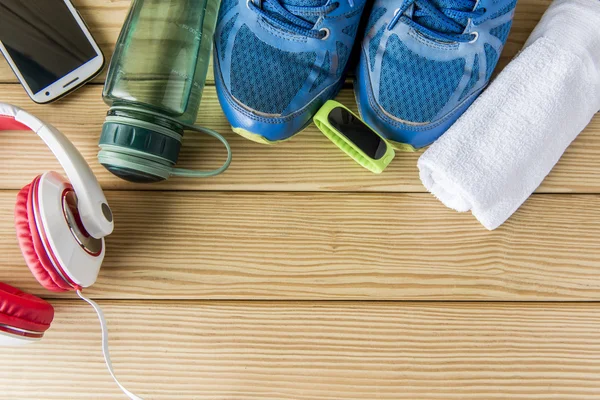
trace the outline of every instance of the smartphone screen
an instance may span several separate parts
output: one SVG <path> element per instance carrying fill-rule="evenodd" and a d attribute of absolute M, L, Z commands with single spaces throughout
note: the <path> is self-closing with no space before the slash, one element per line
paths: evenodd
<path fill-rule="evenodd" d="M 370 158 L 377 160 L 385 155 L 387 148 L 387 143 L 368 126 L 362 121 L 347 110 L 341 107 L 336 107 L 329 113 L 328 118 L 329 123 L 339 132 L 347 138 L 365 153 Z"/>
<path fill-rule="evenodd" d="M 33 93 L 38 93 L 99 55 L 63 0 L 0 0 L 0 39 L 10 57 Z"/>

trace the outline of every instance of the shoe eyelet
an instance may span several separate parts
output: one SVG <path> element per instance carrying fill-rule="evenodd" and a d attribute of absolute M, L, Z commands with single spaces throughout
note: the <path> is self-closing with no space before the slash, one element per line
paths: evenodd
<path fill-rule="evenodd" d="M 250 3 L 251 2 L 254 0 L 247 0 L 246 3 L 246 5 L 249 10 L 251 10 Z"/>
<path fill-rule="evenodd" d="M 325 36 L 321 38 L 321 40 L 325 40 L 329 38 L 330 34 L 330 30 L 327 28 L 322 28 L 318 31 L 321 32 L 325 32 Z"/>
<path fill-rule="evenodd" d="M 471 44 L 476 42 L 477 41 L 479 37 L 479 33 L 476 31 L 472 32 L 471 35 L 474 35 L 474 38 L 470 41 L 467 43 Z"/>

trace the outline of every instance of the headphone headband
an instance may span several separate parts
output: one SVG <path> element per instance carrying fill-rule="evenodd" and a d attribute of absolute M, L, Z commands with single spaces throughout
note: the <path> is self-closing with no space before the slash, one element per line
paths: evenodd
<path fill-rule="evenodd" d="M 67 137 L 51 125 L 47 124 L 18 107 L 4 103 L 0 103 L 0 130 L 32 130 L 39 135 L 53 153 L 63 168 L 77 196 L 78 202 L 78 210 L 83 224 L 87 232 L 93 237 L 99 239 L 108 235 L 113 232 L 113 221 L 112 214 L 100 185 L 89 166 L 81 154 L 67 138 Z"/>

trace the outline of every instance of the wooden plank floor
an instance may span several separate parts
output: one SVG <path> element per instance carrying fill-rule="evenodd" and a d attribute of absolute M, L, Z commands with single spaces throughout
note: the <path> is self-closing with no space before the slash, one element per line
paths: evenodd
<path fill-rule="evenodd" d="M 98 139 L 106 108 L 101 99 L 103 76 L 55 105 L 37 106 L 28 99 L 4 61 L 0 60 L 0 101 L 15 103 L 57 126 L 77 145 L 98 175 L 116 216 L 116 231 L 107 241 L 108 253 L 97 284 L 85 292 L 103 305 L 109 324 L 114 366 L 123 382 L 147 399 L 274 399 L 288 400 L 345 399 L 600 399 L 600 116 L 580 135 L 532 198 L 500 229 L 488 233 L 471 215 L 452 212 L 423 190 L 416 167 L 417 154 L 400 154 L 386 173 L 376 177 L 351 163 L 312 127 L 287 143 L 271 147 L 254 144 L 233 134 L 221 112 L 210 73 L 197 122 L 220 131 L 230 140 L 235 156 L 230 169 L 222 176 L 201 180 L 177 179 L 150 186 L 129 184 L 108 174 L 96 161 Z M 57 320 L 41 344 L 0 352 L 0 399 L 122 399 L 102 362 L 99 326 L 91 308 L 71 295 L 46 293 L 29 274 L 18 248 L 11 218 L 16 191 L 46 170 L 61 170 L 37 136 L 3 131 L 0 148 L 0 280 L 49 299 L 56 306 Z M 130 0 L 74 0 L 107 55 L 111 54 Z M 517 53 L 550 2 L 546 0 L 519 0 L 514 26 L 499 66 L 503 66 Z M 217 167 L 225 155 L 217 143 L 200 136 L 187 135 L 179 164 L 192 168 Z M 340 100 L 353 107 L 351 85 L 341 92 Z"/>
<path fill-rule="evenodd" d="M 170 302 L 102 301 L 111 328 L 113 356 L 117 373 L 137 391 L 152 399 L 276 399 L 280 400 L 399 399 L 597 399 L 600 392 L 600 341 L 598 337 L 600 310 L 593 304 L 419 303 L 249 302 Z M 123 399 L 105 370 L 98 346 L 98 331 L 93 311 L 79 301 L 57 302 L 57 329 L 49 332 L 46 345 L 2 351 L 9 363 L 2 363 L 0 381 L 5 399 Z"/>

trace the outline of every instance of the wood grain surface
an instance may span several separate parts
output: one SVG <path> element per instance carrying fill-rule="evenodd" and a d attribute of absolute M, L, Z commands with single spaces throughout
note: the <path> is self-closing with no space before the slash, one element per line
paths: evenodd
<path fill-rule="evenodd" d="M 116 230 L 107 240 L 107 254 L 99 280 L 89 292 L 99 298 L 190 299 L 315 299 L 394 300 L 408 299 L 467 300 L 600 300 L 600 259 L 597 252 L 600 239 L 600 195 L 535 195 L 504 227 L 489 233 L 469 214 L 460 214 L 446 208 L 430 195 L 421 194 L 279 193 L 127 192 L 109 192 L 108 197 L 115 214 Z M 15 192 L 0 192 L 0 232 L 6 239 L 0 243 L 0 270 L 15 285 L 46 297 L 52 296 L 41 289 L 24 266 L 16 241 L 11 216 Z"/>
<path fill-rule="evenodd" d="M 17 104 L 61 129 L 83 153 L 105 189 L 115 215 L 116 232 L 107 239 L 107 255 L 97 283 L 85 293 L 100 301 L 108 318 L 114 367 L 125 384 L 148 400 L 174 399 L 249 400 L 345 400 L 362 399 L 453 400 L 524 399 L 597 400 L 600 392 L 600 116 L 574 142 L 538 190 L 510 220 L 495 232 L 486 231 L 471 215 L 453 212 L 423 190 L 415 163 L 420 154 L 400 153 L 385 174 L 376 176 L 355 165 L 312 127 L 288 142 L 272 147 L 254 144 L 233 134 L 217 102 L 211 69 L 197 122 L 225 134 L 232 146 L 235 159 L 226 174 L 210 179 L 173 179 L 157 185 L 133 185 L 111 176 L 96 162 L 97 145 L 106 108 L 100 97 L 104 76 L 53 105 L 37 106 L 29 100 L 5 62 L 0 59 L 0 101 Z M 37 284 L 25 266 L 16 241 L 12 216 L 16 191 L 44 171 L 62 169 L 37 136 L 22 132 L 2 132 L 0 155 L 0 280 L 51 300 L 56 308 L 56 322 L 40 344 L 16 349 L 0 348 L 0 400 L 123 399 L 102 363 L 99 325 L 91 308 L 69 294 L 49 294 Z M 109 60 L 131 0 L 73 0 Z M 519 51 L 550 0 L 519 0 L 513 28 L 499 64 L 499 71 Z M 226 154 L 217 142 L 191 133 L 185 137 L 180 166 L 210 170 L 220 165 Z M 350 82 L 338 99 L 355 109 Z"/>
<path fill-rule="evenodd" d="M 101 100 L 101 86 L 87 86 L 57 104 L 42 106 L 34 105 L 17 85 L 0 85 L 0 99 L 22 107 L 59 128 L 71 139 L 91 165 L 105 189 L 153 190 L 319 191 L 425 192 L 419 178 L 416 163 L 420 153 L 399 153 L 384 174 L 375 175 L 357 165 L 330 142 L 313 126 L 290 141 L 273 146 L 267 146 L 251 142 L 233 133 L 219 106 L 214 87 L 207 87 L 204 94 L 197 123 L 222 132 L 230 142 L 233 153 L 233 161 L 227 173 L 208 179 L 173 178 L 159 185 L 134 185 L 112 176 L 97 162 L 98 142 L 107 108 Z M 538 191 L 544 193 L 600 193 L 600 114 L 591 124 L 574 142 Z M 0 189 L 19 189 L 40 173 L 49 170 L 60 170 L 60 165 L 35 134 L 20 132 L 3 132 L 0 157 L 5 173 L 0 174 Z M 190 133 L 184 139 L 179 166 L 209 170 L 219 167 L 227 155 L 221 143 L 201 135 Z M 345 89 L 339 96 L 340 101 L 356 110 L 352 89 Z"/>
<path fill-rule="evenodd" d="M 600 397 L 600 309 L 594 304 L 565 305 L 545 304 L 513 305 L 509 304 L 353 303 L 209 303 L 101 302 L 108 319 L 114 367 L 121 380 L 146 399 L 308 400 L 439 399 L 472 400 L 509 399 L 513 400 L 596 399 Z M 56 302 L 58 317 L 45 342 L 25 348 L 1 350 L 8 362 L 0 363 L 0 384 L 3 399 L 123 399 L 104 368 L 100 348 L 100 332 L 93 310 L 81 302 Z"/>

